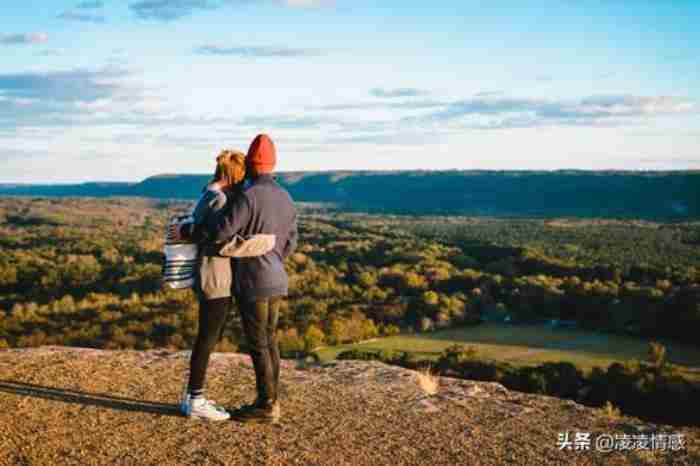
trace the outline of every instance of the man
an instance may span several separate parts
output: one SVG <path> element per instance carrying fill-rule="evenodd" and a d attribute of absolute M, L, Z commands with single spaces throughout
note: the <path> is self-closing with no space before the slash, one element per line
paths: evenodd
<path fill-rule="evenodd" d="M 279 389 L 280 356 L 276 333 L 280 304 L 288 292 L 288 277 L 284 267 L 284 259 L 292 253 L 297 244 L 297 214 L 291 197 L 271 176 L 276 164 L 276 150 L 273 142 L 266 134 L 256 136 L 251 144 L 246 159 L 246 168 L 250 183 L 242 195 L 236 198 L 229 209 L 225 209 L 209 218 L 204 233 L 210 241 L 219 242 L 229 241 L 234 235 L 246 237 L 256 234 L 274 234 L 276 238 L 275 248 L 264 256 L 234 259 L 234 272 L 235 290 L 239 304 L 244 329 L 255 371 L 257 391 L 257 398 L 255 402 L 240 409 L 233 417 L 243 422 L 277 422 L 280 416 Z"/>

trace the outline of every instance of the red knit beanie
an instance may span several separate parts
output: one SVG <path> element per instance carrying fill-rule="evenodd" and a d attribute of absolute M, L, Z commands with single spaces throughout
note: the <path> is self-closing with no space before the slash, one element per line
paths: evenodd
<path fill-rule="evenodd" d="M 249 148 L 246 159 L 246 164 L 248 168 L 252 170 L 254 174 L 267 174 L 272 172 L 276 164 L 276 150 L 273 141 L 265 134 L 261 134 L 256 136 Z"/>

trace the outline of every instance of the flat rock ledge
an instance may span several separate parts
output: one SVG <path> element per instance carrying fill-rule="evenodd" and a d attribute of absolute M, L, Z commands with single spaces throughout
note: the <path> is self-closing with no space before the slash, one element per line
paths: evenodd
<path fill-rule="evenodd" d="M 58 347 L 0 350 L 0 465 L 331 465 L 624 465 L 700 465 L 700 429 L 653 424 L 625 416 L 611 418 L 601 411 L 566 400 L 511 391 L 498 384 L 437 377 L 435 391 L 418 372 L 377 362 L 341 361 L 322 366 L 304 366 L 294 361 L 282 362 L 282 423 L 278 426 L 242 425 L 233 421 L 214 423 L 191 420 L 178 415 L 176 406 L 186 378 L 189 353 L 162 351 L 110 351 Z M 254 375 L 249 356 L 239 354 L 213 354 L 207 378 L 207 396 L 231 409 L 254 399 Z M 600 435 L 641 437 L 653 435 L 681 436 L 684 444 L 680 450 L 639 448 L 603 452 L 593 443 Z M 559 436 L 567 432 L 573 442 L 576 432 L 591 434 L 590 450 L 560 449 Z"/>

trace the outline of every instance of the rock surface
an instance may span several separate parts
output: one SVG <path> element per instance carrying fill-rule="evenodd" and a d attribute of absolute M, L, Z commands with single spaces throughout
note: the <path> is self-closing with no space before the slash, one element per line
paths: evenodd
<path fill-rule="evenodd" d="M 439 378 L 437 394 L 429 395 L 421 389 L 416 372 L 375 362 L 342 361 L 323 367 L 298 368 L 294 361 L 283 361 L 283 420 L 280 426 L 249 426 L 234 422 L 208 423 L 180 417 L 176 407 L 187 371 L 188 352 L 107 351 L 43 346 L 37 349 L 0 351 L 0 465 L 86 464 L 163 465 L 393 465 L 593 465 L 700 464 L 700 429 L 655 425 L 629 417 L 609 418 L 599 410 L 584 407 L 570 401 L 510 391 L 498 384 Z M 207 396 L 230 408 L 254 399 L 254 376 L 248 356 L 236 354 L 214 354 L 209 367 Z M 685 444 L 682 450 L 636 450 L 600 452 L 592 445 L 590 451 L 561 450 L 558 446 L 559 433 L 588 432 L 593 439 L 602 434 L 621 435 L 682 434 Z"/>

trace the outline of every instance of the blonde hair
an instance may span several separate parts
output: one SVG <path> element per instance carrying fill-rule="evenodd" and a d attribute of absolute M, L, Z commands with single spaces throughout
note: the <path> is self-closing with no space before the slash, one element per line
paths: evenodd
<path fill-rule="evenodd" d="M 241 152 L 233 150 L 224 150 L 216 157 L 216 167 L 213 179 L 214 182 L 222 182 L 230 186 L 237 184 L 243 181 L 246 173 L 245 162 L 245 155 Z"/>

